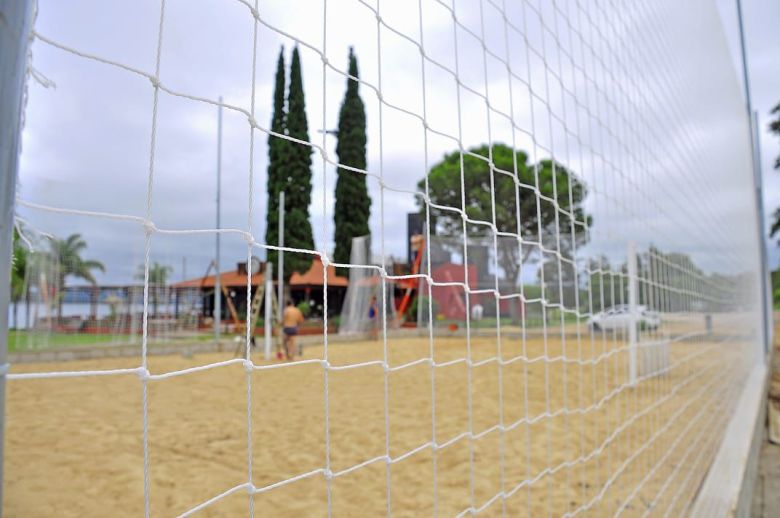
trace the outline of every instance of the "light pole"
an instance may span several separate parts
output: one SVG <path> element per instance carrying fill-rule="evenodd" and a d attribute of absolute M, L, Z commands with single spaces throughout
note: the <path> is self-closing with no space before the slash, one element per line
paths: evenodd
<path fill-rule="evenodd" d="M 222 103 L 223 99 L 220 95 L 218 110 L 217 141 L 216 196 L 216 247 L 215 270 L 216 278 L 214 291 L 214 339 L 216 344 L 219 344 L 221 328 L 221 287 L 220 264 L 220 250 L 221 206 L 221 176 L 222 132 Z"/>
<path fill-rule="evenodd" d="M 736 0 L 744 85 L 745 89 L 747 118 L 749 125 L 748 129 L 751 146 L 751 157 L 753 172 L 759 240 L 761 287 L 762 302 L 761 306 L 762 314 L 764 355 L 769 354 L 772 332 L 770 313 L 770 304 L 769 275 L 767 265 L 767 253 L 765 241 L 766 234 L 765 230 L 761 165 L 760 161 L 758 132 L 755 126 L 757 117 L 753 109 L 749 78 L 747 55 L 745 40 L 741 0 Z"/>
<path fill-rule="evenodd" d="M 12 237 L 14 221 L 14 200 L 16 193 L 16 181 L 19 165 L 19 156 L 21 133 L 21 117 L 29 35 L 33 17 L 33 1 L 8 1 L 0 3 L 0 17 L 3 21 L 3 28 L 0 32 L 0 93 L 3 97 L 0 101 L 0 280 L 0 363 L 0 516 L 2 516 L 3 462 L 4 454 L 5 393 L 6 375 L 8 371 L 7 354 L 8 309 L 10 301 L 10 273 L 12 257 Z"/>

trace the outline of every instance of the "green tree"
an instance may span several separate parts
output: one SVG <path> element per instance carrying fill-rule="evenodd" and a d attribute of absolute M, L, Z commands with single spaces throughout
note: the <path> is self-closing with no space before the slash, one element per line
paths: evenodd
<path fill-rule="evenodd" d="M 167 286 L 168 279 L 173 270 L 170 266 L 161 264 L 155 261 L 149 264 L 149 278 L 148 280 L 153 310 L 153 316 L 157 316 L 160 296 Z M 145 267 L 143 264 L 139 266 L 136 278 L 143 281 L 145 278 Z"/>
<path fill-rule="evenodd" d="M 314 246 L 313 234 L 309 214 L 312 185 L 311 158 L 312 150 L 310 145 L 288 142 L 285 146 L 285 154 L 280 185 L 285 192 L 285 216 L 284 243 L 286 247 L 312 250 Z M 287 134 L 291 137 L 303 142 L 309 142 L 309 137 L 299 52 L 297 46 L 293 50 L 290 73 L 290 81 L 287 100 L 287 116 L 286 120 Z M 285 254 L 285 278 L 288 279 L 293 272 L 305 273 L 311 266 L 312 256 L 308 254 Z"/>
<path fill-rule="evenodd" d="M 275 246 L 278 242 L 278 203 L 280 188 L 284 176 L 282 170 L 287 142 L 284 138 L 269 134 L 268 139 L 268 150 L 269 160 L 267 172 L 267 181 L 266 185 L 268 198 L 267 203 L 266 226 L 265 243 Z M 285 90 L 285 70 L 284 47 L 282 47 L 278 57 L 274 91 L 273 112 L 271 123 L 271 131 L 280 135 L 286 135 Z M 278 263 L 278 251 L 268 249 L 267 254 L 267 260 L 274 263 Z"/>
<path fill-rule="evenodd" d="M 574 174 L 559 164 L 544 159 L 535 165 L 529 164 L 527 154 L 502 144 L 493 144 L 471 148 L 468 153 L 453 152 L 446 155 L 442 161 L 432 167 L 428 175 L 429 200 L 434 204 L 459 209 L 464 209 L 469 220 L 493 223 L 493 210 L 497 232 L 523 236 L 526 241 L 539 242 L 540 231 L 546 247 L 555 249 L 556 224 L 563 239 L 571 235 L 572 224 L 567 213 L 575 217 L 573 242 L 584 243 L 587 238 L 582 222 L 590 223 L 591 217 L 584 213 L 583 201 L 588 193 L 585 184 Z M 516 286 L 521 266 L 533 252 L 538 254 L 538 246 L 529 245 L 519 246 L 517 239 L 501 236 L 498 240 L 498 262 L 511 286 Z M 447 235 L 461 237 L 465 228 L 460 213 L 449 210 L 436 210 L 435 215 L 438 227 Z M 483 224 L 468 223 L 465 227 L 469 237 L 490 236 L 490 228 Z M 417 187 L 423 191 L 426 185 L 423 179 Z M 461 169 L 465 191 L 461 194 Z M 556 199 L 559 211 L 548 199 Z M 542 197 L 535 195 L 533 189 L 537 188 Z M 492 175 L 489 157 L 494 167 Z M 571 250 L 571 245 L 561 249 Z M 517 187 L 515 179 L 522 185 Z"/>
<path fill-rule="evenodd" d="M 769 128 L 770 132 L 774 133 L 780 136 L 780 103 L 779 103 L 769 112 L 776 117 L 775 119 L 770 122 Z M 775 161 L 774 169 L 780 169 L 780 156 L 778 156 Z"/>
<path fill-rule="evenodd" d="M 335 233 L 335 244 L 334 261 L 349 264 L 353 237 L 369 235 L 369 221 L 371 202 L 368 192 L 366 175 L 339 167 L 337 174 L 334 215 Z M 366 170 L 366 118 L 364 104 L 359 94 L 359 81 L 349 78 L 345 95 L 339 114 L 337 153 L 339 164 Z M 356 57 L 350 47 L 349 56 L 349 75 L 355 78 L 359 77 Z"/>
<path fill-rule="evenodd" d="M 13 236 L 11 278 L 11 300 L 14 304 L 13 317 L 13 327 L 18 328 L 18 306 L 26 291 L 25 280 L 28 258 L 28 249 L 20 241 L 20 236 L 18 230 L 14 227 Z"/>
<path fill-rule="evenodd" d="M 769 112 L 777 117 L 769 123 L 769 128 L 770 132 L 780 136 L 780 103 L 779 103 Z M 770 237 L 774 237 L 780 230 L 780 208 L 775 210 L 773 217 L 773 222 L 770 231 Z M 774 168 L 776 169 L 780 169 L 780 156 L 778 156 L 775 161 Z"/>
<path fill-rule="evenodd" d="M 56 266 L 58 289 L 57 294 L 58 318 L 62 317 L 62 299 L 67 277 L 75 277 L 86 281 L 92 285 L 96 285 L 96 281 L 93 275 L 93 270 L 106 271 L 104 266 L 100 261 L 82 259 L 81 255 L 88 246 L 80 234 L 73 234 L 64 239 L 51 239 L 50 244 L 50 255 Z"/>

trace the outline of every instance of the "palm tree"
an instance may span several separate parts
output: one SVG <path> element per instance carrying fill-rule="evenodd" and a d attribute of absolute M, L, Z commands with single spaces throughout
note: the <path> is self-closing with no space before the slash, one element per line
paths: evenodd
<path fill-rule="evenodd" d="M 155 261 L 155 262 L 149 264 L 149 273 L 148 282 L 151 289 L 150 292 L 152 296 L 153 316 L 157 315 L 158 302 L 159 296 L 159 290 L 167 285 L 169 275 L 172 273 L 172 268 L 169 266 L 161 264 Z M 145 280 L 145 265 L 139 265 L 138 271 L 136 278 L 140 280 Z"/>
<path fill-rule="evenodd" d="M 28 252 L 27 248 L 20 243 L 20 236 L 16 227 L 13 232 L 13 248 L 11 275 L 11 299 L 14 305 L 13 320 L 13 327 L 18 329 L 18 305 L 25 293 L 25 275 L 27 267 L 27 262 Z"/>
<path fill-rule="evenodd" d="M 57 295 L 58 313 L 58 320 L 62 315 L 62 299 L 67 277 L 72 276 L 86 281 L 95 287 L 97 283 L 91 271 L 96 270 L 105 271 L 105 267 L 101 262 L 93 260 L 84 260 L 80 254 L 86 249 L 87 245 L 80 234 L 73 234 L 64 239 L 54 239 L 50 240 L 51 258 L 57 266 L 57 273 L 58 291 Z"/>

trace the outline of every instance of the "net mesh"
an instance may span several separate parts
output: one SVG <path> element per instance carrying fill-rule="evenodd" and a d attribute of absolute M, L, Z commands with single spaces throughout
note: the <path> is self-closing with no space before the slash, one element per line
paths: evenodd
<path fill-rule="evenodd" d="M 470 515 L 682 514 L 694 500 L 750 368 L 761 357 L 758 247 L 747 122 L 715 7 L 704 0 L 623 6 L 603 0 L 347 2 L 277 5 L 239 0 L 215 6 L 153 1 L 125 14 L 89 3 L 64 17 L 56 3 L 41 1 L 34 31 L 17 213 L 30 259 L 24 282 L 32 314 L 16 330 L 17 360 L 8 376 L 8 506 L 24 515 L 34 503 L 84 509 L 85 487 L 95 487 L 96 505 L 150 514 L 241 513 L 414 514 Z M 211 346 L 209 310 L 216 288 L 208 280 L 215 232 L 222 236 L 223 254 L 247 265 L 278 245 L 263 242 L 265 140 L 267 136 L 313 151 L 311 219 L 316 247 L 283 247 L 286 264 L 305 264 L 288 283 L 305 295 L 311 333 L 299 361 L 278 363 L 255 354 L 250 309 L 261 277 L 217 272 L 225 287 L 227 329 L 243 347 Z M 333 128 L 344 81 L 357 80 L 367 107 L 368 165 L 363 169 L 337 163 L 328 133 L 300 138 L 269 130 L 272 68 L 279 42 L 300 48 L 311 127 Z M 351 263 L 336 264 L 331 255 L 334 168 L 366 178 L 373 201 L 371 227 L 375 261 L 365 239 L 353 241 Z M 77 267 L 52 254 L 54 243 L 79 233 L 108 272 L 97 281 L 116 280 L 118 291 L 67 282 Z M 90 297 L 103 338 L 85 352 L 62 347 L 69 320 L 59 313 L 65 294 Z M 225 114 L 226 205 L 235 209 L 218 230 L 212 222 L 213 175 L 198 164 L 210 159 L 216 108 Z M 393 267 L 407 240 L 400 211 L 419 213 L 425 224 L 407 269 Z M 56 490 L 25 501 L 23 485 L 46 476 L 60 476 Z M 122 428 L 111 445 L 79 432 L 108 421 Z M 360 79 L 339 65 L 351 44 L 362 61 Z M 56 419 L 61 433 L 48 436 L 25 415 Z M 105 461 L 106 469 L 72 476 L 87 456 Z M 76 344 L 84 346 L 90 319 L 79 318 Z M 169 266 L 185 255 L 195 280 Z M 104 146 L 94 139 L 112 131 L 128 138 Z M 47 449 L 46 460 L 32 463 L 38 447 Z"/>

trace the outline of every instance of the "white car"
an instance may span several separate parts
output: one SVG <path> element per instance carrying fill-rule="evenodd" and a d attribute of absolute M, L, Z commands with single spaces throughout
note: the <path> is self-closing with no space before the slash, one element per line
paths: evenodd
<path fill-rule="evenodd" d="M 629 327 L 631 320 L 630 309 L 628 305 L 618 305 L 591 316 L 588 320 L 589 327 L 595 331 L 602 330 L 624 330 Z M 657 313 L 648 310 L 646 306 L 636 306 L 636 317 L 639 324 L 639 329 L 654 330 L 658 328 L 660 324 L 660 319 Z"/>

